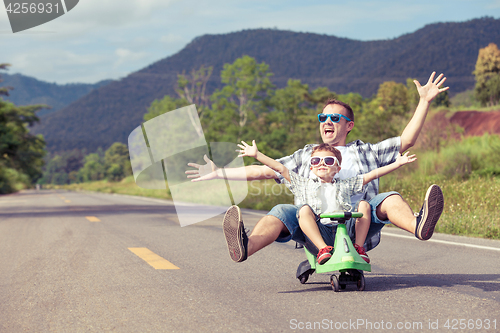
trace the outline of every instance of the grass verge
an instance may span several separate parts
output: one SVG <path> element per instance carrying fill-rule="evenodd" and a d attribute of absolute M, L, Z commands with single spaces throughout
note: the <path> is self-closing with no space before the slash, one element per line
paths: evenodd
<path fill-rule="evenodd" d="M 436 232 L 458 235 L 495 239 L 500 239 L 500 200 L 500 178 L 496 177 L 485 178 L 479 177 L 473 177 L 467 180 L 449 180 L 438 177 L 402 177 L 396 173 L 384 177 L 381 181 L 381 192 L 393 190 L 400 193 L 414 211 L 419 211 L 428 187 L 435 182 L 442 188 L 445 198 L 445 207 L 441 218 L 436 228 Z M 284 203 L 293 203 L 293 195 L 282 185 L 278 185 L 272 180 L 265 181 L 254 181 L 248 183 L 248 196 L 238 205 L 242 208 L 247 208 L 268 211 L 277 204 Z M 172 199 L 170 191 L 160 190 L 151 190 L 139 188 L 131 176 L 120 182 L 99 181 L 79 184 L 45 186 L 49 188 L 59 188 L 76 191 L 82 190 L 109 193 L 114 193 L 168 199 Z"/>

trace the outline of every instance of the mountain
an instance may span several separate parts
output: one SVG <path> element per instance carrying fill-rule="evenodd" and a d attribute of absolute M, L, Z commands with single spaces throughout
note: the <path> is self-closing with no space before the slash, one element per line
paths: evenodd
<path fill-rule="evenodd" d="M 9 96 L 5 96 L 4 99 L 8 100 L 17 105 L 22 105 L 43 104 L 51 107 L 45 108 L 37 113 L 40 116 L 48 114 L 59 110 L 67 106 L 73 102 L 86 95 L 93 90 L 109 84 L 113 80 L 106 80 L 93 84 L 89 84 L 75 83 L 62 85 L 41 81 L 31 77 L 19 74 L 10 75 L 5 73 L 1 73 L 2 86 L 7 86 L 15 88 L 9 92 Z"/>
<path fill-rule="evenodd" d="M 154 63 L 119 80 L 94 90 L 61 110 L 42 117 L 42 122 L 32 130 L 36 133 L 42 133 L 45 137 L 50 151 L 61 151 L 76 148 L 86 148 L 91 152 L 100 147 L 106 149 L 115 141 L 126 143 L 131 131 L 141 124 L 143 115 L 153 100 L 162 98 L 166 93 L 175 96 L 174 89 L 178 73 L 198 69 L 201 65 L 214 66 L 214 72 L 208 85 L 209 92 L 220 86 L 219 73 L 225 63 L 230 63 L 244 55 L 252 56 L 259 62 L 266 62 L 274 74 L 272 80 L 279 87 L 283 87 L 289 78 L 299 79 L 313 87 L 325 86 L 338 93 L 358 92 L 367 97 L 375 93 L 380 83 L 391 80 L 404 83 L 408 77 L 416 78 L 424 83 L 433 70 L 445 73 L 452 94 L 472 88 L 474 84 L 473 72 L 479 49 L 493 42 L 500 46 L 500 19 L 482 18 L 464 22 L 430 24 L 414 32 L 390 40 L 360 41 L 324 35 L 267 29 L 250 30 L 218 35 L 206 35 L 196 38 L 178 53 Z"/>

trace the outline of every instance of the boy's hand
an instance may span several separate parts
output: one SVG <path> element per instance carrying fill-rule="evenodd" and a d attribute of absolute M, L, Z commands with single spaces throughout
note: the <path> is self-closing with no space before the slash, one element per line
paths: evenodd
<path fill-rule="evenodd" d="M 240 157 L 247 156 L 256 158 L 257 156 L 258 150 L 254 139 L 252 142 L 252 146 L 248 145 L 246 142 L 242 141 L 241 140 L 242 144 L 238 144 L 238 148 L 239 146 L 241 149 L 242 150 L 237 150 L 235 151 L 241 153 L 237 156 Z"/>
<path fill-rule="evenodd" d="M 409 151 L 408 151 L 403 154 L 405 155 L 398 155 L 398 157 L 396 159 L 396 163 L 400 164 L 398 165 L 401 166 L 410 163 L 411 163 L 418 159 L 415 156 L 415 154 L 411 155 L 407 155 L 409 154 Z"/>
<path fill-rule="evenodd" d="M 423 99 L 429 103 L 441 92 L 445 91 L 449 89 L 449 87 L 439 88 L 446 81 L 446 77 L 443 78 L 443 74 L 440 74 L 434 81 L 434 77 L 437 72 L 433 72 L 430 77 L 426 85 L 422 87 L 417 80 L 413 80 L 416 86 L 421 99 Z"/>

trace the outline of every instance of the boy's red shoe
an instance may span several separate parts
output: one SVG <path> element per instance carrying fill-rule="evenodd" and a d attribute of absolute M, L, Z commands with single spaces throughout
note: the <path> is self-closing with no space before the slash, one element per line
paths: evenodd
<path fill-rule="evenodd" d="M 319 265 L 321 265 L 325 263 L 331 258 L 333 251 L 333 247 L 331 246 L 327 246 L 322 249 L 319 252 L 317 256 L 317 261 Z"/>
<path fill-rule="evenodd" d="M 360 246 L 356 244 L 354 244 L 354 246 L 359 255 L 368 263 L 370 263 L 370 260 L 363 246 Z"/>

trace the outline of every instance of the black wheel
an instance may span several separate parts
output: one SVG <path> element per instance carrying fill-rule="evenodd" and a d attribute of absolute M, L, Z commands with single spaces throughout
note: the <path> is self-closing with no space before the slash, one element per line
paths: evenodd
<path fill-rule="evenodd" d="M 306 283 L 310 275 L 312 275 L 315 271 L 316 270 L 312 269 L 307 259 L 299 264 L 296 274 L 296 278 L 299 279 L 300 283 L 302 284 Z"/>
<path fill-rule="evenodd" d="M 346 287 L 350 280 L 350 275 L 345 272 L 341 272 L 338 278 L 340 286 L 341 289 L 344 290 L 346 289 Z"/>
<path fill-rule="evenodd" d="M 300 277 L 299 275 L 299 280 L 301 284 L 305 284 L 307 282 L 309 275 L 308 273 L 306 273 L 302 274 Z"/>
<path fill-rule="evenodd" d="M 363 291 L 365 288 L 365 281 L 364 276 L 365 275 L 361 274 L 358 281 L 357 282 L 357 287 L 358 291 Z"/>
<path fill-rule="evenodd" d="M 339 292 L 340 291 L 340 287 L 338 279 L 336 275 L 331 275 L 330 279 L 331 281 L 332 288 L 335 292 Z"/>

